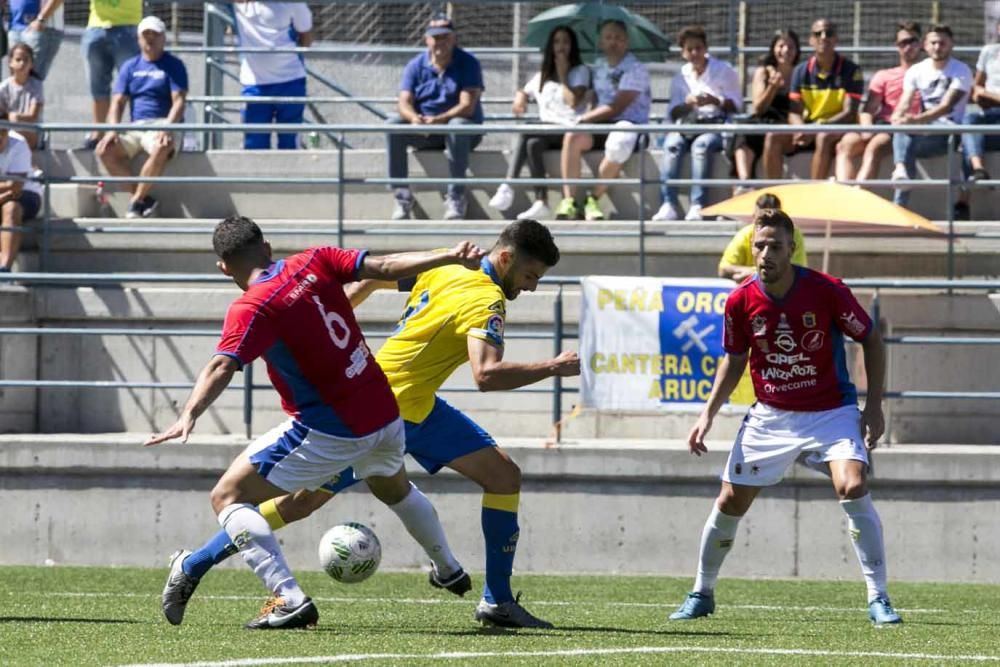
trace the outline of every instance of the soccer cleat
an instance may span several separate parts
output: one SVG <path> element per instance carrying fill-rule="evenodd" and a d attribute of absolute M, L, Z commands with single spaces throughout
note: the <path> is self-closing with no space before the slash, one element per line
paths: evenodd
<path fill-rule="evenodd" d="M 507 628 L 520 628 L 553 629 L 553 624 L 532 615 L 519 604 L 520 594 L 519 592 L 515 600 L 497 604 L 491 604 L 484 600 L 480 601 L 475 611 L 474 618 L 485 625 Z"/>
<path fill-rule="evenodd" d="M 513 201 L 514 193 L 511 187 L 506 184 L 501 184 L 489 202 L 490 207 L 503 213 L 512 207 Z"/>
<path fill-rule="evenodd" d="M 166 583 L 161 596 L 161 603 L 164 615 L 170 624 L 178 626 L 182 623 L 187 604 L 199 583 L 200 579 L 187 575 L 182 568 L 183 561 L 193 552 L 187 550 L 177 550 L 170 558 L 170 569 Z"/>
<path fill-rule="evenodd" d="M 665 202 L 653 216 L 652 221 L 676 221 L 681 219 L 682 215 L 678 208 L 670 202 Z"/>
<path fill-rule="evenodd" d="M 466 212 L 466 200 L 463 198 L 459 199 L 447 197 L 444 206 L 444 220 L 460 220 L 465 218 Z"/>
<path fill-rule="evenodd" d="M 710 594 L 705 594 L 697 592 L 690 592 L 679 608 L 669 616 L 669 620 L 692 620 L 713 614 L 715 610 L 714 596 Z"/>
<path fill-rule="evenodd" d="M 517 220 L 547 220 L 552 218 L 552 213 L 551 211 L 544 201 L 536 200 L 530 208 L 520 213 L 516 217 Z"/>
<path fill-rule="evenodd" d="M 597 199 L 592 196 L 588 196 L 585 202 L 584 211 L 585 220 L 590 221 L 600 221 L 605 219 L 605 215 L 601 209 Z"/>
<path fill-rule="evenodd" d="M 273 597 L 268 599 L 257 618 L 245 624 L 245 629 L 258 629 L 262 630 L 277 629 L 295 629 L 311 627 L 317 624 L 319 616 L 318 611 L 311 599 L 307 597 L 299 606 L 293 608 L 285 605 L 283 599 Z"/>
<path fill-rule="evenodd" d="M 436 570 L 433 565 L 428 577 L 430 585 L 435 588 L 444 589 L 460 597 L 472 589 L 471 577 L 461 568 L 446 579 L 443 579 L 438 576 Z"/>
<path fill-rule="evenodd" d="M 577 219 L 578 211 L 575 200 L 572 198 L 563 198 L 559 204 L 555 212 L 556 219 L 563 220 L 573 220 Z"/>
<path fill-rule="evenodd" d="M 873 600 L 869 603 L 869 616 L 873 623 L 877 626 L 902 623 L 902 619 L 893 608 L 890 601 L 887 597 L 880 597 Z"/>

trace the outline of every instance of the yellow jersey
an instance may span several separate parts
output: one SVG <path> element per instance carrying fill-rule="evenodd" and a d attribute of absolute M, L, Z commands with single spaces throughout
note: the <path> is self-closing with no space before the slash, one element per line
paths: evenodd
<path fill-rule="evenodd" d="M 109 28 L 119 26 L 133 26 L 138 24 L 143 17 L 143 0 L 90 0 L 90 10 L 87 28 Z"/>
<path fill-rule="evenodd" d="M 750 267 L 754 266 L 752 245 L 754 225 L 750 224 L 740 229 L 729 242 L 720 260 L 720 266 L 729 265 Z M 793 239 L 796 246 L 791 259 L 793 264 L 801 266 L 807 266 L 807 259 L 804 238 L 799 228 L 795 226 Z"/>
<path fill-rule="evenodd" d="M 420 274 L 413 286 L 404 311 L 395 329 L 376 355 L 376 360 L 386 374 L 405 421 L 421 423 L 433 409 L 436 391 L 456 369 L 468 360 L 468 336 L 502 348 L 504 344 L 505 297 L 498 277 L 490 261 L 484 257 L 481 270 L 475 271 L 456 265 L 441 267 Z"/>

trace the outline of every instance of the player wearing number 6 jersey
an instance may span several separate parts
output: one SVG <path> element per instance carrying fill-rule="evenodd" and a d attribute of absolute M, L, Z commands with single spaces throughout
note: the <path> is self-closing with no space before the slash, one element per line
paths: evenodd
<path fill-rule="evenodd" d="M 557 357 L 527 364 L 504 361 L 504 329 L 507 299 L 514 299 L 523 291 L 533 291 L 544 273 L 559 261 L 559 252 L 547 227 L 533 220 L 521 220 L 507 226 L 477 271 L 465 271 L 448 266 L 422 272 L 415 280 L 398 285 L 411 294 L 396 329 L 375 357 L 385 372 L 400 407 L 406 430 L 406 451 L 432 474 L 447 466 L 480 485 L 483 490 L 481 520 L 486 550 L 486 584 L 474 617 L 482 622 L 509 627 L 548 628 L 551 624 L 532 615 L 519 604 L 511 589 L 512 566 L 519 536 L 518 512 L 521 477 L 519 468 L 484 429 L 435 394 L 456 368 L 469 361 L 475 382 L 483 392 L 515 388 L 550 377 L 580 374 L 578 354 L 566 351 Z M 164 612 L 171 623 L 180 623 L 195 586 L 214 564 L 222 561 L 234 550 L 226 533 L 220 533 L 195 552 L 180 551 L 175 556 L 162 599 Z M 315 492 L 301 492 L 263 504 L 260 510 L 274 528 L 304 518 L 331 499 L 333 495 L 356 482 L 349 474 Z M 468 576 L 435 560 L 430 575 L 431 585 L 460 595 L 469 590 Z M 357 306 L 373 289 L 397 287 L 395 282 L 364 281 L 352 287 L 352 303 Z"/>
<path fill-rule="evenodd" d="M 793 222 L 779 209 L 764 209 L 755 216 L 753 250 L 757 272 L 742 282 L 726 300 L 724 331 L 725 357 L 719 366 L 710 398 L 689 436 L 689 448 L 697 455 L 707 451 L 704 441 L 715 415 L 736 386 L 749 360 L 756 400 L 744 420 L 722 476 L 722 490 L 704 528 L 694 590 L 670 619 L 689 620 L 714 613 L 714 587 L 723 561 L 733 543 L 738 525 L 762 487 L 777 484 L 796 459 L 829 475 L 844 512 L 868 590 L 869 616 L 877 625 L 901 622 L 889 602 L 882 526 L 866 486 L 868 455 L 885 429 L 881 404 L 885 371 L 884 346 L 877 328 L 842 281 L 790 263 L 795 247 Z M 859 415 L 855 389 L 848 376 L 843 335 L 860 342 L 869 386 L 864 411 Z"/>
<path fill-rule="evenodd" d="M 411 253 L 386 257 L 370 257 L 367 252 L 329 247 L 316 248 L 273 262 L 270 247 L 255 222 L 243 217 L 230 217 L 218 224 L 212 237 L 219 268 L 245 292 L 228 308 L 223 333 L 214 355 L 202 371 L 179 419 L 168 431 L 149 437 L 146 446 L 177 438 L 186 441 L 198 418 L 228 385 L 235 372 L 262 356 L 289 420 L 252 443 L 223 474 L 211 493 L 211 503 L 225 532 L 263 583 L 281 601 L 246 625 L 252 629 L 288 629 L 316 624 L 319 612 L 299 586 L 286 563 L 274 534 L 255 506 L 270 499 L 303 489 L 317 489 L 351 466 L 355 477 L 365 480 L 375 495 L 403 518 L 406 526 L 420 525 L 418 540 L 429 554 L 449 550 L 432 505 L 408 480 L 403 465 L 405 441 L 403 423 L 386 377 L 374 360 L 356 321 L 343 284 L 364 279 L 397 280 L 442 266 L 459 264 L 478 269 L 483 252 L 467 241 L 446 252 Z"/>

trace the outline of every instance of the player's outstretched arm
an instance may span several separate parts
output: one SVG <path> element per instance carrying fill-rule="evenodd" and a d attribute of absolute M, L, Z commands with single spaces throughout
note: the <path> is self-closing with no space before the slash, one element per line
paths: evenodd
<path fill-rule="evenodd" d="M 198 418 L 216 399 L 229 384 L 238 367 L 236 360 L 226 355 L 216 355 L 208 363 L 201 372 L 192 393 L 176 423 L 164 432 L 153 435 L 145 441 L 144 446 L 151 446 L 180 437 L 182 442 L 186 442 Z"/>
<path fill-rule="evenodd" d="M 460 264 L 469 269 L 478 269 L 485 252 L 470 241 L 462 241 L 451 249 L 444 251 L 430 251 L 412 252 L 381 256 L 366 256 L 358 273 L 358 280 L 372 279 L 382 281 L 395 281 L 413 276 L 425 271 L 447 265 Z"/>
<path fill-rule="evenodd" d="M 369 279 L 349 283 L 344 286 L 344 291 L 352 307 L 356 308 L 362 304 L 369 296 L 379 289 L 387 289 L 396 287 L 397 283 L 389 281 L 385 281 Z"/>
<path fill-rule="evenodd" d="M 503 348 L 471 336 L 467 340 L 469 358 L 474 380 L 480 391 L 497 391 L 515 389 L 555 376 L 566 377 L 580 375 L 580 365 L 578 353 L 566 350 L 556 357 L 542 361 L 526 363 L 503 362 Z"/>
<path fill-rule="evenodd" d="M 884 434 L 884 417 L 882 407 L 882 403 L 884 391 L 886 360 L 885 345 L 877 328 L 873 329 L 862 343 L 862 348 L 867 381 L 867 392 L 864 409 L 862 413 L 862 425 L 866 447 L 873 450 L 877 445 L 878 439 Z"/>
<path fill-rule="evenodd" d="M 748 354 L 736 355 L 727 353 L 719 364 L 710 396 L 701 414 L 689 433 L 688 442 L 690 452 L 699 456 L 708 450 L 703 440 L 711 428 L 715 416 L 737 386 L 743 374 L 748 358 Z"/>

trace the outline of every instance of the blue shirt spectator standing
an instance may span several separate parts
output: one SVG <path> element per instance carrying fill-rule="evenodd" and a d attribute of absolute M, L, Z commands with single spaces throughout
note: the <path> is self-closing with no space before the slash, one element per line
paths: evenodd
<path fill-rule="evenodd" d="M 105 133 L 97 147 L 97 155 L 112 176 L 133 176 L 130 160 L 143 151 L 149 155 L 141 170 L 142 177 L 153 177 L 161 175 L 167 162 L 176 152 L 177 137 L 163 125 L 182 123 L 188 86 L 188 76 L 183 62 L 165 50 L 165 25 L 158 17 L 149 16 L 141 20 L 137 28 L 141 54 L 123 64 L 116 81 L 107 123 L 116 124 L 121 123 L 125 104 L 131 102 L 131 122 L 151 126 L 122 132 L 112 131 Z M 155 214 L 158 203 L 149 193 L 154 184 L 144 182 L 127 186 L 132 194 L 127 213 L 128 218 L 150 217 Z"/>
<path fill-rule="evenodd" d="M 398 115 L 388 121 L 394 124 L 428 125 L 437 124 L 461 125 L 482 123 L 483 115 L 480 97 L 484 87 L 480 63 L 474 56 L 456 46 L 457 39 L 452 21 L 446 15 L 438 14 L 432 18 L 425 33 L 426 50 L 408 63 L 402 77 L 398 102 Z M 462 134 L 387 134 L 389 178 L 404 178 L 408 177 L 407 148 L 447 150 L 450 178 L 465 178 L 470 152 L 481 142 L 482 135 Z M 444 219 L 464 219 L 466 211 L 465 186 L 461 184 L 450 184 L 447 189 Z M 391 217 L 395 220 L 408 219 L 412 216 L 413 196 L 408 186 L 394 186 L 396 204 Z"/>
<path fill-rule="evenodd" d="M 24 43 L 31 47 L 34 55 L 33 70 L 40 80 L 44 80 L 63 39 L 63 31 L 50 24 L 55 22 L 54 17 L 61 2 L 50 0 L 43 5 L 42 0 L 9 0 L 10 18 L 8 37 L 8 47 L 10 48 L 19 43 Z"/>
<path fill-rule="evenodd" d="M 312 17 L 308 4 L 299 2 L 268 2 L 242 1 L 233 4 L 239 46 L 254 48 L 279 49 L 310 46 L 314 38 Z M 294 53 L 241 53 L 240 83 L 244 97 L 306 97 L 306 72 L 302 56 Z M 265 102 L 246 104 L 242 114 L 243 123 L 263 123 L 302 124 L 304 117 L 305 104 L 278 104 Z M 244 142 L 245 149 L 269 149 L 271 145 L 271 133 L 245 133 Z M 282 149 L 297 149 L 297 134 L 293 132 L 278 133 L 277 148 Z"/>

